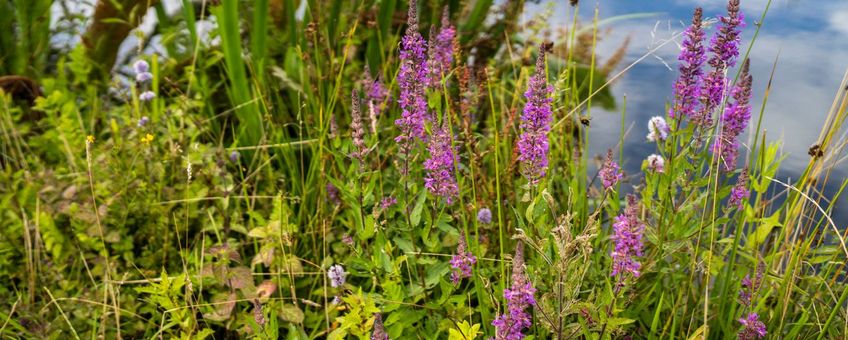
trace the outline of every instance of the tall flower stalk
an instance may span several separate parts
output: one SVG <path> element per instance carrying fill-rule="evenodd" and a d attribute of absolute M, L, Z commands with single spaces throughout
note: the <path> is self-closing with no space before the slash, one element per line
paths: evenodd
<path fill-rule="evenodd" d="M 613 160 L 613 155 L 612 150 L 608 150 L 607 156 L 605 161 L 599 171 L 599 177 L 601 178 L 602 184 L 605 190 L 609 190 L 619 182 L 623 178 L 623 174 L 621 173 L 619 165 Z"/>
<path fill-rule="evenodd" d="M 721 119 L 721 130 L 712 147 L 712 151 L 715 156 L 719 157 L 719 161 L 726 172 L 735 169 L 739 146 L 738 138 L 747 126 L 751 116 L 750 98 L 751 94 L 752 77 L 749 72 L 750 62 L 747 58 L 743 63 L 738 82 L 732 92 L 733 103 L 729 104 L 725 109 Z"/>
<path fill-rule="evenodd" d="M 354 89 L 351 96 L 352 118 L 351 129 L 353 149 L 351 156 L 359 161 L 361 165 L 367 150 L 364 139 L 364 129 L 361 110 L 359 93 Z"/>
<path fill-rule="evenodd" d="M 425 187 L 433 194 L 444 199 L 447 204 L 451 204 L 458 194 L 459 191 L 456 178 L 454 173 L 456 158 L 451 142 L 450 130 L 447 126 L 447 120 L 445 120 L 443 127 L 434 127 L 432 136 L 430 136 L 428 148 L 431 157 L 424 161 L 424 167 L 427 173 L 424 179 Z"/>
<path fill-rule="evenodd" d="M 727 203 L 731 206 L 735 206 L 739 210 L 743 209 L 744 203 L 748 200 L 750 192 L 747 188 L 748 178 L 748 169 L 744 168 L 739 176 L 738 176 L 736 184 L 731 191 L 730 197 Z"/>
<path fill-rule="evenodd" d="M 385 108 L 386 102 L 388 98 L 388 91 L 379 76 L 375 77 L 371 75 L 370 68 L 366 65 L 364 70 L 363 81 L 363 90 L 367 103 L 371 130 L 373 134 L 377 135 L 378 117 Z"/>
<path fill-rule="evenodd" d="M 401 117 L 394 122 L 400 130 L 400 134 L 394 140 L 400 144 L 401 152 L 407 155 L 415 139 L 422 140 L 426 137 L 425 125 L 428 119 L 427 104 L 425 97 L 425 87 L 428 78 L 427 63 L 427 44 L 418 31 L 417 0 L 409 0 L 408 25 L 405 36 L 402 38 L 400 54 L 400 67 L 397 78 L 400 89 L 398 103 L 402 111 Z"/>
<path fill-rule="evenodd" d="M 496 330 L 495 340 L 518 340 L 524 338 L 523 330 L 530 327 L 532 323 L 530 316 L 526 309 L 536 305 L 534 294 L 536 290 L 526 276 L 524 269 L 524 260 L 523 243 L 519 242 L 516 247 L 516 251 L 513 261 L 513 266 L 511 287 L 504 290 L 504 297 L 506 301 L 506 312 L 496 317 L 492 324 Z"/>
<path fill-rule="evenodd" d="M 704 78 L 702 94 L 700 99 L 702 106 L 698 118 L 706 124 L 712 124 L 712 112 L 719 106 L 727 91 L 727 82 L 726 73 L 728 68 L 735 66 L 739 53 L 739 46 L 741 29 L 745 26 L 744 17 L 739 8 L 739 0 L 729 0 L 727 6 L 727 16 L 719 17 L 719 27 L 711 39 L 709 50 L 711 54 L 708 63 L 712 68 L 708 75 Z"/>
<path fill-rule="evenodd" d="M 535 73 L 530 77 L 528 90 L 524 94 L 527 99 L 521 118 L 520 127 L 522 131 L 517 142 L 517 147 L 519 154 L 518 159 L 521 163 L 523 173 L 531 185 L 536 185 L 545 177 L 548 165 L 548 155 L 549 147 L 548 134 L 552 120 L 551 97 L 552 87 L 547 84 L 545 70 L 545 48 L 541 46 L 536 63 Z"/>
<path fill-rule="evenodd" d="M 644 225 L 638 220 L 638 201 L 635 195 L 629 194 L 627 197 L 627 206 L 622 214 L 616 217 L 613 226 L 613 234 L 611 238 L 614 243 L 614 249 L 611 254 L 613 263 L 611 275 L 617 278 L 617 286 L 621 287 L 624 282 L 626 273 L 638 278 L 641 273 L 640 271 L 641 265 L 636 258 L 642 255 Z"/>
<path fill-rule="evenodd" d="M 429 84 L 431 88 L 438 89 L 444 76 L 449 72 L 453 61 L 453 42 L 456 35 L 456 28 L 450 24 L 449 8 L 445 5 L 441 20 L 441 26 L 437 34 L 431 36 L 431 41 L 428 65 L 429 76 Z"/>
<path fill-rule="evenodd" d="M 674 101 L 669 113 L 669 117 L 676 118 L 681 117 L 694 118 L 700 94 L 702 72 L 701 67 L 706 59 L 704 47 L 703 46 L 704 34 L 702 27 L 702 8 L 696 8 L 693 16 L 692 23 L 685 31 L 680 53 L 677 59 L 681 62 L 679 68 L 679 76 L 674 85 Z"/>
<path fill-rule="evenodd" d="M 454 284 L 458 284 L 461 279 L 472 277 L 472 267 L 476 262 L 476 258 L 467 248 L 466 236 L 464 232 L 461 231 L 457 248 L 457 254 L 453 255 L 450 261 L 453 270 L 451 274 L 451 280 Z"/>

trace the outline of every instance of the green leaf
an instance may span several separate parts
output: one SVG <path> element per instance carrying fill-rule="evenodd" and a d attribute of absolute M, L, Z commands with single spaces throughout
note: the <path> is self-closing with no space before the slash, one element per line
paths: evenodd
<path fill-rule="evenodd" d="M 458 328 L 453 328 L 449 329 L 449 340 L 471 340 L 477 338 L 478 334 L 479 335 L 483 333 L 479 331 L 481 325 L 479 324 L 470 325 L 467 321 L 463 321 L 458 324 Z"/>
<path fill-rule="evenodd" d="M 420 222 L 423 209 L 426 199 L 426 190 L 421 190 L 419 194 L 415 205 L 412 211 L 410 216 L 412 227 L 417 227 Z"/>
<path fill-rule="evenodd" d="M 296 323 L 302 323 L 304 319 L 304 314 L 302 310 L 296 306 L 292 304 L 286 304 L 281 307 L 279 316 L 282 320 L 291 322 Z"/>

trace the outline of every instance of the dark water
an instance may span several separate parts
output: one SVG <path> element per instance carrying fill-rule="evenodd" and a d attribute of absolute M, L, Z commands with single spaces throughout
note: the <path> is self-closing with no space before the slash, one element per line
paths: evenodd
<path fill-rule="evenodd" d="M 765 106 L 762 129 L 766 130 L 767 141 L 782 141 L 781 153 L 787 156 L 777 177 L 780 181 L 795 183 L 809 160 L 807 149 L 815 143 L 848 66 L 848 0 L 773 0 L 750 55 L 754 83 L 752 104 L 755 117 L 762 107 L 764 93 L 775 59 L 779 57 L 769 98 Z M 627 36 L 632 40 L 622 67 L 631 63 L 684 29 L 691 19 L 694 7 L 703 6 L 705 18 L 713 18 L 725 13 L 726 0 L 654 0 L 650 1 L 604 0 L 599 1 L 580 1 L 580 15 L 585 23 L 590 24 L 597 5 L 600 19 L 636 13 L 654 13 L 650 16 L 615 21 L 607 25 L 612 31 L 599 43 L 598 52 L 599 57 L 609 56 Z M 669 43 L 628 71 L 612 88 L 620 105 L 626 94 L 627 108 L 626 127 L 633 126 L 623 147 L 628 158 L 623 167 L 631 173 L 637 173 L 643 159 L 655 151 L 653 144 L 645 142 L 648 118 L 661 114 L 672 95 L 671 88 L 677 74 L 678 41 Z M 621 128 L 620 112 L 593 111 L 590 152 L 601 155 L 608 148 L 614 148 Z M 746 51 L 768 0 L 741 0 L 748 27 L 744 29 L 742 46 Z M 552 24 L 562 26 L 570 23 L 573 13 L 566 1 L 543 2 L 529 5 L 528 16 L 546 10 L 553 10 Z M 824 194 L 833 196 L 848 172 L 848 165 L 838 163 Z M 841 230 L 848 224 L 848 201 L 837 202 L 832 216 Z"/>

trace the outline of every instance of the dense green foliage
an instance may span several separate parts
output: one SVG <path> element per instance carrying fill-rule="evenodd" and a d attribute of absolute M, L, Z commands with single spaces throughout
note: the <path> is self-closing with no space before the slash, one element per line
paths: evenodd
<path fill-rule="evenodd" d="M 399 0 L 332 1 L 264 0 L 182 1 L 185 6 L 170 18 L 159 1 L 147 2 L 161 19 L 155 29 L 163 54 L 136 53 L 107 76 L 101 75 L 88 45 L 48 48 L 51 34 L 42 15 L 52 2 L 0 0 L 0 22 L 17 28 L 0 33 L 0 73 L 27 78 L 5 78 L 0 96 L 0 249 L 0 335 L 12 338 L 370 338 L 378 313 L 390 338 L 465 339 L 494 337 L 493 319 L 505 312 L 504 288 L 510 288 L 515 248 L 524 246 L 525 273 L 537 291 L 528 335 L 537 338 L 730 338 L 741 329 L 739 318 L 756 311 L 773 338 L 839 338 L 848 332 L 845 236 L 828 217 L 839 196 L 825 198 L 817 193 L 830 179 L 831 161 L 845 145 L 837 133 L 845 118 L 848 98 L 838 97 L 802 180 L 789 186 L 773 181 L 782 160 L 777 144 L 767 144 L 756 122 L 765 114 L 755 109 L 753 142 L 741 157 L 748 170 L 751 199 L 740 209 L 726 203 L 741 171 L 722 172 L 708 141 L 693 125 L 675 126 L 667 140 L 656 143 L 656 153 L 665 156 L 665 172 L 649 171 L 650 163 L 607 190 L 596 175 L 599 162 L 586 151 L 592 135 L 591 118 L 598 108 L 617 109 L 608 87 L 622 55 L 597 57 L 593 48 L 602 35 L 596 23 L 579 25 L 576 14 L 548 54 L 545 74 L 554 91 L 548 174 L 534 187 L 522 176 L 515 146 L 521 130 L 519 122 L 547 14 L 542 12 L 526 29 L 517 24 L 524 2 L 462 1 L 421 1 L 418 10 L 422 35 L 439 26 L 443 5 L 458 32 L 452 69 L 426 99 L 435 121 L 445 122 L 458 156 L 455 172 L 460 194 L 450 204 L 424 188 L 426 143 L 418 142 L 404 158 L 397 143 L 399 43 L 406 28 L 407 3 Z M 612 225 L 627 205 L 623 192 L 634 192 L 640 199 L 636 209 L 645 228 L 641 275 L 619 282 L 611 275 Z M 384 112 L 366 123 L 364 159 L 353 158 L 351 92 L 365 89 L 365 72 L 385 82 L 391 98 L 373 105 Z M 461 237 L 476 258 L 472 277 L 451 283 L 451 263 Z M 756 274 L 759 266 L 765 273 L 750 308 L 738 303 L 743 277 Z M 131 60 L 148 60 L 153 80 L 144 85 L 132 81 Z M 344 285 L 333 287 L 326 272 L 337 263 L 348 273 Z M 218 26 L 205 38 L 194 24 L 214 16 Z M 492 209 L 491 224 L 476 218 L 481 208 Z M 147 88 L 157 96 L 148 102 L 138 98 Z M 618 145 L 615 159 L 626 157 L 628 145 Z M 125 8 L 138 8 L 139 2 L 121 0 Z M 380 204 L 391 196 L 397 204 Z"/>

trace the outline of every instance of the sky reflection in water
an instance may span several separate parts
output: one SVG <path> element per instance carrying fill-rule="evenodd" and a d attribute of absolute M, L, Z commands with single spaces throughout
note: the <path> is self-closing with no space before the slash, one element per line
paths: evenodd
<path fill-rule="evenodd" d="M 754 85 L 752 102 L 754 118 L 753 125 L 762 106 L 765 89 L 776 58 L 778 58 L 770 95 L 765 107 L 762 126 L 769 141 L 782 140 L 782 153 L 787 156 L 777 177 L 782 181 L 795 183 L 809 161 L 808 148 L 817 142 L 819 133 L 839 88 L 848 64 L 848 2 L 841 0 L 773 0 L 750 55 Z M 654 1 L 604 0 L 600 1 L 581 1 L 580 14 L 584 23 L 591 23 L 596 4 L 601 19 L 631 13 L 656 13 L 650 17 L 615 22 L 609 26 L 613 30 L 599 44 L 598 53 L 602 58 L 610 55 L 627 36 L 631 37 L 631 44 L 621 68 L 643 56 L 651 49 L 683 30 L 690 22 L 694 7 L 703 6 L 705 17 L 711 19 L 725 13 L 726 0 L 660 0 Z M 655 151 L 655 146 L 645 140 L 648 118 L 662 114 L 665 106 L 672 98 L 672 85 L 677 76 L 678 40 L 666 45 L 628 71 L 612 88 L 620 107 L 625 95 L 627 100 L 626 127 L 632 127 L 625 141 L 624 150 L 627 157 L 623 167 L 631 174 L 638 174 L 642 160 Z M 592 111 L 590 155 L 601 155 L 609 148 L 615 148 L 621 126 L 620 112 Z M 742 9 L 748 25 L 743 34 L 742 53 L 746 51 L 768 0 L 742 0 Z M 554 13 L 551 23 L 560 27 L 570 22 L 573 13 L 565 1 L 549 2 L 543 1 L 539 4 L 530 4 L 527 13 L 534 13 L 552 6 Z M 834 195 L 848 172 L 848 166 L 840 163 L 832 174 L 825 195 Z M 833 217 L 842 230 L 848 221 L 848 202 L 842 200 L 835 209 Z M 708 38 L 713 33 L 708 28 Z"/>

